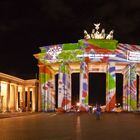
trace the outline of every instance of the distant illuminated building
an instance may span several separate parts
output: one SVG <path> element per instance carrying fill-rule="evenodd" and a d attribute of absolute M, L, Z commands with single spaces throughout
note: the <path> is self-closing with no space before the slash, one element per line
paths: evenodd
<path fill-rule="evenodd" d="M 0 112 L 12 112 L 19 111 L 17 112 L 27 111 L 31 111 L 33 112 L 38 111 L 38 80 L 34 79 L 29 80 L 25 80 L 18 78 L 17 77 L 2 73 L 0 73 Z"/>
<path fill-rule="evenodd" d="M 58 104 L 58 108 L 62 109 L 66 111 L 71 108 L 71 74 L 76 72 L 80 73 L 80 89 L 79 100 L 80 106 L 82 110 L 86 110 L 88 103 L 89 98 L 88 97 L 88 76 L 89 72 L 106 73 L 106 102 L 105 106 L 107 111 L 113 111 L 115 107 L 116 101 L 116 73 L 120 73 L 123 74 L 123 97 L 122 101 L 123 105 L 123 111 L 134 111 L 137 109 L 137 105 L 140 104 L 139 95 L 139 91 L 137 94 L 137 78 L 136 80 L 137 75 L 140 75 L 140 46 L 136 45 L 124 44 L 120 43 L 119 44 L 117 40 L 113 40 L 113 35 L 114 31 L 113 30 L 108 34 L 105 33 L 105 29 L 102 29 L 101 33 L 98 31 L 100 24 L 95 24 L 95 28 L 90 35 L 85 29 L 84 32 L 84 39 L 79 40 L 78 43 L 72 43 L 53 45 L 40 47 L 41 52 L 34 55 L 36 59 L 38 59 L 39 74 L 40 92 L 39 97 L 40 101 L 39 107 L 40 111 L 45 111 L 54 110 L 56 102 L 55 95 L 56 91 L 55 86 L 55 75 L 58 74 L 58 98 L 57 102 Z M 102 82 L 100 87 L 102 89 Z"/>

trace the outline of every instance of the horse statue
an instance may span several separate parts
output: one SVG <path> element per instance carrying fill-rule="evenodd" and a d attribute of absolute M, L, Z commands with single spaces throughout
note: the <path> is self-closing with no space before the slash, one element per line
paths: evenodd
<path fill-rule="evenodd" d="M 87 31 L 85 29 L 84 31 L 84 39 L 91 39 L 91 38 Z"/>

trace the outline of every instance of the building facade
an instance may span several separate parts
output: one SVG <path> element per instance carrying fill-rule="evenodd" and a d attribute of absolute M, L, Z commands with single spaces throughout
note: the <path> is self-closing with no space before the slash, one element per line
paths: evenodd
<path fill-rule="evenodd" d="M 29 111 L 33 112 L 38 111 L 38 80 L 34 79 L 29 80 L 25 80 L 18 78 L 17 77 L 2 73 L 0 73 L 0 112 L 13 112 L 18 111 L 22 112 L 25 111 Z"/>

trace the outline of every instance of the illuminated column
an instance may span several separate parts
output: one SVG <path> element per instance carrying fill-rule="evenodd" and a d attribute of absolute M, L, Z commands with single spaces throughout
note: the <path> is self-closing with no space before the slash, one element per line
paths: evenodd
<path fill-rule="evenodd" d="M 15 85 L 15 111 L 18 111 L 18 85 Z"/>
<path fill-rule="evenodd" d="M 130 73 L 129 78 L 130 76 L 130 83 L 129 81 L 130 84 L 128 90 L 129 88 L 130 92 L 128 92 L 128 101 L 129 111 L 136 111 L 137 107 L 137 91 L 136 90 L 137 86 L 137 82 L 136 77 L 137 79 L 136 70 L 136 65 L 135 64 L 131 64 L 130 67 Z"/>
<path fill-rule="evenodd" d="M 47 81 L 45 87 L 46 85 L 46 97 L 47 95 L 46 100 L 47 100 L 46 103 L 47 101 L 46 111 L 54 111 L 55 109 L 55 95 L 54 84 L 55 80 L 54 77 L 54 73 L 53 75 L 50 71 L 49 75 L 49 79 Z"/>
<path fill-rule="evenodd" d="M 45 69 L 44 78 L 45 76 L 43 88 L 44 90 L 44 111 L 46 112 L 50 110 L 51 103 L 50 98 L 51 94 L 50 96 L 50 90 L 51 82 L 49 81 L 51 77 L 51 74 L 48 68 L 46 66 L 44 67 Z"/>
<path fill-rule="evenodd" d="M 130 81 L 129 76 L 130 70 L 129 66 L 126 66 L 125 70 L 124 68 L 123 77 L 123 109 L 124 111 L 128 111 L 128 94 L 127 94 L 129 90 L 128 89 L 128 85 L 130 85 L 129 82 Z"/>
<path fill-rule="evenodd" d="M 38 108 L 39 106 L 39 111 L 47 111 L 47 86 L 46 82 L 48 81 L 49 77 L 48 72 L 45 65 L 39 65 L 39 82 L 40 80 L 39 85 L 39 94 L 40 92 L 39 97 L 40 100 L 39 101 L 39 105 Z"/>
<path fill-rule="evenodd" d="M 6 109 L 9 113 L 10 109 L 10 84 L 11 83 L 7 82 L 7 96 L 6 94 L 7 98 L 6 96 L 7 101 L 6 99 L 7 103 L 7 107 L 6 108 L 8 109 Z"/>
<path fill-rule="evenodd" d="M 36 81 L 34 89 L 35 95 L 35 110 L 36 112 L 40 111 L 38 107 L 39 99 L 39 83 L 37 82 Z"/>
<path fill-rule="evenodd" d="M 32 112 L 35 112 L 36 107 L 35 109 L 36 105 L 36 96 L 35 87 L 32 87 Z"/>
<path fill-rule="evenodd" d="M 44 106 L 45 101 L 44 103 L 45 97 L 44 99 L 45 95 L 44 97 L 45 93 L 45 66 L 43 65 L 39 65 L 39 89 L 38 102 L 39 100 L 38 105 L 38 111 L 44 111 L 45 106 L 44 108 L 45 104 Z"/>
<path fill-rule="evenodd" d="M 42 96 L 41 100 L 42 106 L 41 104 L 42 108 L 42 111 L 46 111 L 44 112 L 50 111 L 54 111 L 55 107 L 55 97 L 54 93 L 55 95 L 54 90 L 54 75 L 52 71 L 48 66 L 43 66 L 45 67 L 40 67 L 40 72 L 42 72 L 42 74 L 40 74 L 40 79 L 42 84 L 40 85 L 41 87 L 41 98 Z"/>
<path fill-rule="evenodd" d="M 67 67 L 68 71 L 67 69 L 66 80 L 66 97 L 67 109 L 70 109 L 71 107 L 71 75 L 69 67 Z"/>
<path fill-rule="evenodd" d="M 30 88 L 28 86 L 27 91 L 27 111 L 30 111 Z"/>
<path fill-rule="evenodd" d="M 25 86 L 23 84 L 22 89 L 21 102 L 20 107 L 23 109 L 21 110 L 25 110 Z"/>
<path fill-rule="evenodd" d="M 36 112 L 40 111 L 38 107 L 39 101 L 39 85 L 38 80 L 35 84 L 35 110 Z"/>
<path fill-rule="evenodd" d="M 67 109 L 63 107 L 65 107 L 65 89 L 66 79 L 65 70 L 65 66 L 63 62 L 60 66 L 58 76 L 58 108 L 65 109 L 63 110 Z"/>
<path fill-rule="evenodd" d="M 112 62 L 108 64 L 107 73 L 107 77 L 106 81 L 107 79 L 106 84 L 106 109 L 107 111 L 111 111 L 115 108 L 116 100 L 116 80 L 115 67 L 115 63 L 112 63 Z"/>
<path fill-rule="evenodd" d="M 63 77 L 63 73 L 61 72 L 59 72 L 58 77 L 58 108 L 62 108 L 62 101 L 64 96 L 63 92 L 64 94 L 64 88 Z"/>
<path fill-rule="evenodd" d="M 1 94 L 0 92 L 1 96 L 1 111 L 3 112 L 7 111 L 7 82 L 3 81 L 1 81 Z"/>
<path fill-rule="evenodd" d="M 124 72 L 124 80 L 123 95 L 123 110 L 130 111 L 135 111 L 137 108 L 137 90 L 136 92 L 137 87 L 137 83 L 136 76 L 137 78 L 136 71 L 136 66 L 135 64 L 131 64 L 127 66 Z"/>
<path fill-rule="evenodd" d="M 40 82 L 39 82 L 37 90 L 37 101 L 38 99 L 37 106 L 38 110 L 36 110 L 40 112 L 41 110 L 41 86 Z"/>
<path fill-rule="evenodd" d="M 88 70 L 87 63 L 85 62 L 81 62 L 80 71 L 80 106 L 82 111 L 86 111 L 88 107 Z"/>
<path fill-rule="evenodd" d="M 52 72 L 51 75 L 49 82 L 49 91 L 48 95 L 49 93 L 48 100 L 49 104 L 50 102 L 50 106 L 48 106 L 48 109 L 52 111 L 56 110 L 55 109 L 55 89 L 54 91 L 55 87 L 55 76 Z"/>
<path fill-rule="evenodd" d="M 10 111 L 13 111 L 11 112 L 15 111 L 15 86 L 16 85 L 12 84 L 10 86 Z"/>
<path fill-rule="evenodd" d="M 139 79 L 139 83 L 138 96 L 138 108 L 140 111 L 140 72 L 139 75 L 139 77 L 138 81 Z"/>
<path fill-rule="evenodd" d="M 66 63 L 62 63 L 60 66 L 59 70 L 58 81 L 58 108 L 60 108 L 66 111 L 67 109 L 68 111 L 71 107 L 71 97 L 70 82 L 70 73 L 68 65 Z"/>

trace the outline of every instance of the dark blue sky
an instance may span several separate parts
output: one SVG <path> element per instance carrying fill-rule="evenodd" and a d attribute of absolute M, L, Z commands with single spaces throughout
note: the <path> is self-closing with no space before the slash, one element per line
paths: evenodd
<path fill-rule="evenodd" d="M 71 0 L 27 0 L 29 1 L 21 0 L 1 0 L 0 3 L 0 61 L 0 71 L 3 72 L 25 78 L 35 76 L 35 73 L 38 73 L 37 62 L 32 55 L 39 52 L 39 47 L 41 46 L 53 44 L 66 43 L 76 42 L 83 37 L 83 30 L 85 29 L 89 32 L 91 32 L 94 23 L 101 22 L 101 27 L 106 29 L 106 32 L 109 32 L 112 28 L 115 31 L 114 36 L 116 40 L 123 43 L 136 44 L 140 44 L 140 2 L 139 0 L 105 0 L 107 1 L 99 0 L 75 0 L 74 2 Z"/>

